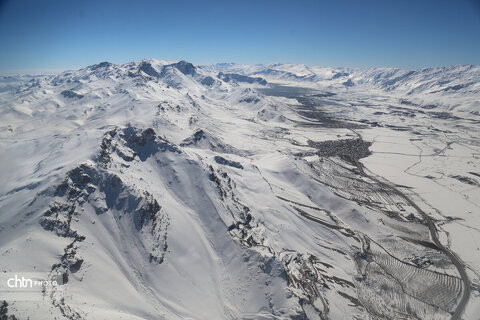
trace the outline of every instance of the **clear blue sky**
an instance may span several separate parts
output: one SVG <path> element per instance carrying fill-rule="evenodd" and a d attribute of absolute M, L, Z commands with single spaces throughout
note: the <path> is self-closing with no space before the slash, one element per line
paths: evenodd
<path fill-rule="evenodd" d="M 77 68 L 103 61 L 122 63 L 148 58 L 174 60 L 183 59 L 199 64 L 219 62 L 256 63 L 287 62 L 326 66 L 385 66 L 411 68 L 463 64 L 480 64 L 480 0 L 333 0 L 329 1 L 313 0 L 284 0 L 160 1 L 131 0 L 103 1 L 78 0 L 74 1 L 0 0 L 0 70 L 21 69 Z"/>

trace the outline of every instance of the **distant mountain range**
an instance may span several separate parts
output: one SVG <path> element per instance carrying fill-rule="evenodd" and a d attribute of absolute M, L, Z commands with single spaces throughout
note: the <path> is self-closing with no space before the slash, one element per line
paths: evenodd
<path fill-rule="evenodd" d="M 144 60 L 120 65 L 105 62 L 50 76 L 0 76 L 0 271 L 5 274 L 36 272 L 62 276 L 63 284 L 44 288 L 33 294 L 10 292 L 3 305 L 0 286 L 0 316 L 21 319 L 361 319 L 445 319 L 475 312 L 479 294 L 470 296 L 462 263 L 447 247 L 436 245 L 433 223 L 447 222 L 427 219 L 424 212 L 410 203 L 411 187 L 390 183 L 369 173 L 362 163 L 385 132 L 412 134 L 411 140 L 427 136 L 423 130 L 430 121 L 446 121 L 442 134 L 455 128 L 454 119 L 462 119 L 469 127 L 480 114 L 480 66 L 458 66 L 417 70 L 332 68 L 285 64 L 247 66 L 230 63 L 197 66 L 185 61 Z M 454 182 L 476 184 L 479 179 L 471 174 L 466 180 Z M 472 269 L 480 273 L 479 266 L 472 262 Z"/>

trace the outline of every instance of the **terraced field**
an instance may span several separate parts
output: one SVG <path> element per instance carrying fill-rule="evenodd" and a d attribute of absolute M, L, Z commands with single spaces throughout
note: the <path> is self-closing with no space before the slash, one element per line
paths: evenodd
<path fill-rule="evenodd" d="M 368 262 L 364 265 L 363 277 L 359 282 L 359 297 L 373 314 L 391 317 L 391 311 L 394 310 L 400 314 L 405 314 L 407 318 L 411 317 L 425 319 L 449 318 L 456 307 L 463 293 L 462 282 L 460 278 L 420 268 L 401 261 L 386 252 L 379 245 L 373 245 L 370 251 Z M 378 305 L 371 300 L 373 294 L 382 299 Z M 388 311 L 383 308 L 387 307 Z"/>

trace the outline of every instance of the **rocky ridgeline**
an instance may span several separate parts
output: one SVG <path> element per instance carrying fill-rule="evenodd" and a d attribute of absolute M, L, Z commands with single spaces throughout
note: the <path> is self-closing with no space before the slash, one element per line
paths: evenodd
<path fill-rule="evenodd" d="M 151 128 L 143 131 L 132 128 L 127 128 L 110 131 L 106 133 L 102 141 L 100 155 L 93 161 L 82 164 L 67 173 L 64 181 L 55 190 L 53 194 L 54 200 L 44 214 L 41 223 L 44 229 L 55 233 L 60 237 L 64 237 L 74 239 L 65 249 L 65 253 L 60 263 L 54 265 L 52 269 L 77 272 L 83 263 L 83 259 L 76 256 L 76 248 L 86 237 L 75 229 L 75 217 L 83 214 L 86 202 L 93 207 L 97 215 L 117 215 L 128 218 L 134 229 L 142 234 L 146 243 L 153 243 L 150 249 L 149 256 L 150 261 L 162 263 L 167 247 L 167 230 L 169 223 L 169 218 L 153 195 L 147 191 L 138 189 L 134 186 L 126 184 L 118 175 L 108 170 L 120 164 L 113 161 L 111 156 L 114 152 L 122 159 L 127 162 L 137 158 L 142 162 L 149 154 L 164 150 L 177 151 L 171 145 L 157 137 Z"/>

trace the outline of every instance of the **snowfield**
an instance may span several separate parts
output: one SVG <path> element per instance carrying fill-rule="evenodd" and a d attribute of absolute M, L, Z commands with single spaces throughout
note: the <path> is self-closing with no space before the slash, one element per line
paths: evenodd
<path fill-rule="evenodd" d="M 185 61 L 146 60 L 120 65 L 104 62 L 81 69 L 48 76 L 0 76 L 0 272 L 0 317 L 20 319 L 477 319 L 480 309 L 480 66 L 459 66 L 419 70 L 330 68 L 288 64 L 254 65 L 221 64 L 197 67 Z M 60 279 L 59 283 L 30 292 L 7 286 L 8 277 L 36 272 Z"/>

